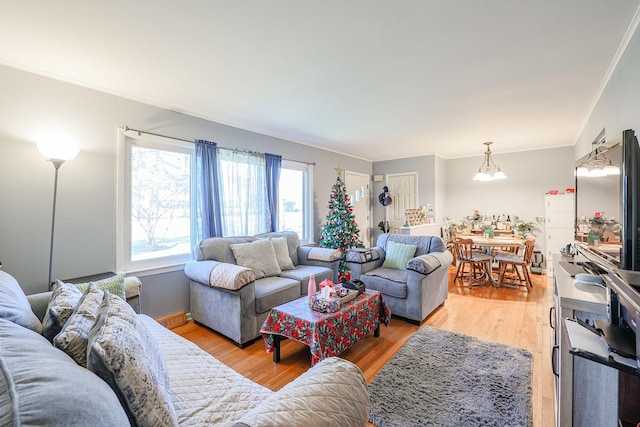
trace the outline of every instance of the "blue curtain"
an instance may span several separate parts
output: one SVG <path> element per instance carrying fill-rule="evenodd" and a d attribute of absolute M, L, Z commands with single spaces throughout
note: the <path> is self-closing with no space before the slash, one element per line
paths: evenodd
<path fill-rule="evenodd" d="M 197 230 L 196 230 L 198 242 L 203 239 L 211 237 L 222 237 L 221 211 L 218 180 L 217 143 L 203 140 L 196 140 L 195 144 L 196 148 L 196 190 Z"/>
<path fill-rule="evenodd" d="M 279 184 L 282 158 L 281 156 L 268 153 L 265 153 L 266 173 L 267 195 L 267 200 L 269 209 L 270 221 L 270 231 L 274 232 L 278 230 L 278 220 L 279 214 L 278 210 L 279 204 Z"/>

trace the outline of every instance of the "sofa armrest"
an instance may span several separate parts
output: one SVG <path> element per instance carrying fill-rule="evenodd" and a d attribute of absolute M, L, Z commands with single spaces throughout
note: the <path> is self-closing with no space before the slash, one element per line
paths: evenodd
<path fill-rule="evenodd" d="M 320 362 L 292 382 L 288 384 L 242 417 L 238 422 L 251 426 L 313 425 L 332 426 L 366 426 L 369 418 L 370 404 L 367 385 L 363 375 L 359 368 L 351 362 L 335 357 L 330 357 Z"/>
<path fill-rule="evenodd" d="M 452 263 L 453 259 L 452 254 L 448 251 L 443 252 L 434 252 L 416 257 L 415 257 L 408 261 L 407 266 L 407 270 L 415 271 L 424 275 L 428 275 L 440 267 L 447 268 Z"/>
<path fill-rule="evenodd" d="M 359 279 L 361 275 L 380 267 L 383 264 L 386 253 L 381 247 L 373 247 L 365 250 L 349 250 L 346 255 L 346 259 L 348 267 L 351 272 L 351 280 Z M 365 251 L 371 251 L 371 260 L 367 261 L 368 256 Z"/>
<path fill-rule="evenodd" d="M 298 246 L 298 265 L 306 265 L 324 267 L 333 270 L 333 276 L 332 280 L 337 283 L 338 279 L 338 275 L 341 256 L 341 252 L 335 249 L 306 246 Z"/>
<path fill-rule="evenodd" d="M 27 298 L 31 306 L 32 310 L 37 317 L 42 321 L 46 312 L 51 295 L 51 291 L 47 291 L 49 292 L 44 292 L 35 294 L 27 295 Z"/>
<path fill-rule="evenodd" d="M 251 269 L 233 264 L 208 260 L 196 261 L 192 260 L 186 263 L 184 269 L 186 275 L 192 280 L 207 286 L 220 288 L 228 290 L 235 291 L 256 280 L 255 272 Z"/>
<path fill-rule="evenodd" d="M 191 260 L 186 263 L 184 267 L 184 271 L 187 277 L 194 281 L 198 282 L 205 285 L 209 285 L 209 280 L 212 269 L 221 262 L 210 260 Z"/>
<path fill-rule="evenodd" d="M 346 257 L 346 261 L 352 263 L 363 264 L 383 258 L 384 254 L 382 248 L 375 247 L 373 248 L 361 248 L 351 249 L 347 252 Z"/>
<path fill-rule="evenodd" d="M 298 249 L 298 254 L 299 260 L 301 264 L 306 264 L 306 261 L 318 261 L 330 263 L 341 259 L 341 252 L 335 249 L 318 247 L 304 246 L 300 246 Z"/>

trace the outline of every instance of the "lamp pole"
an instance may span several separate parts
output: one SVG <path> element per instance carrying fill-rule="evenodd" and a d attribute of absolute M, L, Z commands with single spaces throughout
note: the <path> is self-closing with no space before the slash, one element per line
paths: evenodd
<path fill-rule="evenodd" d="M 52 218 L 51 229 L 50 250 L 49 257 L 48 280 L 48 287 L 50 291 L 52 287 L 52 272 L 53 250 L 55 227 L 55 219 L 56 209 L 57 195 L 58 173 L 59 169 L 65 161 L 61 159 L 49 159 L 53 165 L 55 170 L 54 184 L 53 199 Z"/>
<path fill-rule="evenodd" d="M 79 150 L 75 145 L 68 143 L 64 135 L 53 132 L 50 132 L 41 136 L 40 140 L 37 144 L 37 148 L 46 159 L 51 162 L 55 170 L 53 199 L 50 246 L 49 256 L 48 279 L 48 289 L 52 290 L 52 271 L 53 251 L 55 227 L 55 222 L 57 195 L 58 173 L 59 168 L 68 160 L 72 159 L 78 154 Z"/>

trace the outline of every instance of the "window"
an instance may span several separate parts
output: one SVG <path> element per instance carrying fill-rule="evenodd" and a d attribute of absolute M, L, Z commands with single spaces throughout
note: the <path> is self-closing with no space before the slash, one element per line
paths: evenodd
<path fill-rule="evenodd" d="M 195 145 L 157 136 L 128 131 L 121 133 L 118 157 L 118 196 L 117 271 L 153 274 L 180 269 L 182 265 L 192 258 L 192 248 L 197 246 L 195 211 Z M 220 196 L 223 201 L 223 223 L 224 235 L 252 235 L 267 230 L 247 228 L 247 224 L 256 223 L 255 218 L 266 218 L 267 206 L 257 202 L 254 190 L 266 185 L 263 172 L 264 163 L 254 163 L 229 150 L 219 149 L 218 162 L 221 179 Z M 280 179 L 279 230 L 295 231 L 303 243 L 313 243 L 313 208 L 312 187 L 313 166 L 295 162 L 283 160 Z"/>
<path fill-rule="evenodd" d="M 118 245 L 121 250 L 119 270 L 135 271 L 181 264 L 191 259 L 193 228 L 192 219 L 192 177 L 194 150 L 193 144 L 174 142 L 158 142 L 126 137 L 124 154 L 125 178 L 123 207 L 124 225 L 122 242 Z"/>
<path fill-rule="evenodd" d="M 313 166 L 285 160 L 282 163 L 279 187 L 279 218 L 278 231 L 292 231 L 296 232 L 303 243 L 313 243 L 313 232 L 312 178 Z"/>

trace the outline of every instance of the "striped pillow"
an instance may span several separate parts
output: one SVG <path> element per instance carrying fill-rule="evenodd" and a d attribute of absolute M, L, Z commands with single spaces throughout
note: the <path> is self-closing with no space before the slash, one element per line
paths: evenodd
<path fill-rule="evenodd" d="M 94 283 L 102 290 L 106 291 L 110 293 L 118 296 L 123 299 L 125 299 L 125 295 L 124 274 L 119 274 L 111 277 L 100 280 L 83 283 L 75 284 L 81 292 L 85 292 L 89 288 L 90 283 Z"/>
<path fill-rule="evenodd" d="M 392 242 L 393 241 L 387 241 L 385 261 L 382 266 L 384 268 L 388 268 L 402 270 L 406 270 L 406 266 L 409 260 L 413 258 L 417 249 L 417 245 L 410 245 Z"/>

